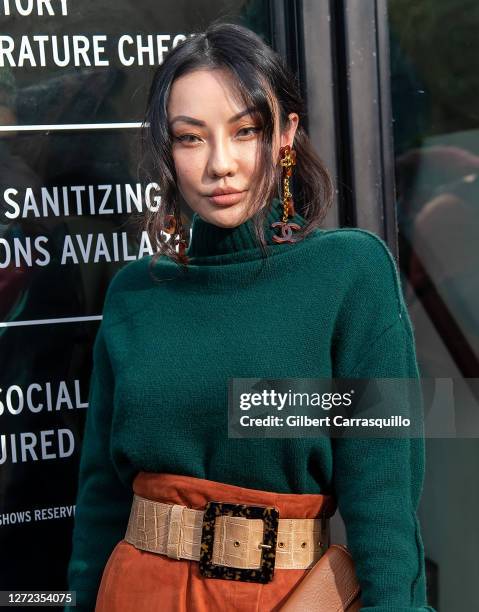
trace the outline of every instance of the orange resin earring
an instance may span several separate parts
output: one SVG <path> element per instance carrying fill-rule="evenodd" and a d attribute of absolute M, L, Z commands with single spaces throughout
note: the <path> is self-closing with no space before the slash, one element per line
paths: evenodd
<path fill-rule="evenodd" d="M 181 263 L 188 264 L 189 259 L 185 252 L 186 252 L 188 245 L 187 237 L 180 219 L 178 229 L 177 227 L 177 221 L 174 215 L 167 215 L 165 219 L 166 223 L 163 229 L 166 233 L 172 235 L 171 241 L 174 246 L 178 246 L 178 258 Z"/>
<path fill-rule="evenodd" d="M 292 236 L 292 232 L 301 229 L 301 226 L 293 222 L 288 222 L 288 218 L 294 216 L 295 212 L 292 195 L 289 188 L 289 181 L 292 174 L 292 168 L 296 163 L 296 151 L 290 147 L 290 144 L 280 148 L 280 163 L 282 167 L 282 181 L 283 211 L 282 220 L 273 223 L 270 228 L 280 228 L 280 235 L 273 235 L 272 240 L 277 243 L 293 243 L 298 240 Z"/>

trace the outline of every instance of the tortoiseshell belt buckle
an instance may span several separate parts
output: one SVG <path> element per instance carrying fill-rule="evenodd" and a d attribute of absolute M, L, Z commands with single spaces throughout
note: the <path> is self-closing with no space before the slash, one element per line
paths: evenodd
<path fill-rule="evenodd" d="M 249 582 L 268 583 L 273 579 L 276 554 L 276 547 L 279 519 L 279 510 L 272 506 L 257 506 L 219 502 L 208 502 L 205 508 L 202 526 L 202 533 L 199 566 L 200 574 L 204 577 Z M 262 552 L 260 568 L 256 569 L 251 569 L 228 567 L 212 563 L 213 547 L 216 519 L 221 515 L 240 517 L 251 519 L 260 519 L 264 522 L 263 541 L 261 545 Z"/>

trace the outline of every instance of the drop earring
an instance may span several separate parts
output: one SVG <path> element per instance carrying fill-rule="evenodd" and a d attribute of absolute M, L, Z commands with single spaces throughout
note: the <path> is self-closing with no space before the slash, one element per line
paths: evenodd
<path fill-rule="evenodd" d="M 181 222 L 181 218 L 177 220 L 176 215 L 167 215 L 165 219 L 166 223 L 164 231 L 172 236 L 170 240 L 175 248 L 178 244 L 178 258 L 181 263 L 186 264 L 188 263 L 189 259 L 185 252 L 188 246 L 188 243 L 186 239 L 186 233 Z"/>
<path fill-rule="evenodd" d="M 289 188 L 289 181 L 292 174 L 292 168 L 296 163 L 296 151 L 290 147 L 290 144 L 280 148 L 280 164 L 282 168 L 282 188 L 283 210 L 282 220 L 272 223 L 270 228 L 280 228 L 280 235 L 273 235 L 272 240 L 277 243 L 293 243 L 298 240 L 292 236 L 293 231 L 301 229 L 299 224 L 292 222 L 288 222 L 288 218 L 294 216 L 295 212 L 292 195 Z"/>

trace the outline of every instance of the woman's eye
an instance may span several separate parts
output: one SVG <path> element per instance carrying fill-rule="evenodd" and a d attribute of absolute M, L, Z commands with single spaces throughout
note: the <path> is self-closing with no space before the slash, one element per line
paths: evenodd
<path fill-rule="evenodd" d="M 193 138 L 198 138 L 197 136 L 189 134 L 185 134 L 187 135 L 176 136 L 173 138 L 177 141 L 182 142 L 188 142 L 190 143 L 195 141 L 188 140 L 186 139 Z"/>
<path fill-rule="evenodd" d="M 193 144 L 198 141 L 193 139 L 201 139 L 197 136 L 192 134 L 184 134 L 186 135 L 174 136 L 174 140 L 180 142 L 188 144 Z M 249 136 L 256 133 L 260 132 L 262 128 L 252 127 L 248 127 L 244 128 L 241 128 L 238 132 L 239 135 L 244 135 Z"/>
<path fill-rule="evenodd" d="M 252 127 L 247 127 L 239 130 L 239 133 L 244 132 L 248 132 L 257 133 L 261 131 L 261 129 L 260 128 Z"/>

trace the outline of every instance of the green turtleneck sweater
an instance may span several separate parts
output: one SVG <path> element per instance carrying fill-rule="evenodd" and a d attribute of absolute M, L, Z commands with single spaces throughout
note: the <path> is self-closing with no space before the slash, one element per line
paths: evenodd
<path fill-rule="evenodd" d="M 362 229 L 319 229 L 295 244 L 274 244 L 269 224 L 281 217 L 280 201 L 275 199 L 265 230 L 269 254 L 264 263 L 253 233 L 251 220 L 233 229 L 220 228 L 194 215 L 189 249 L 190 265 L 186 274 L 171 260 L 162 256 L 155 267 L 155 275 L 167 281 L 155 283 L 149 273 L 150 255 L 126 265 L 114 277 L 107 291 L 102 320 L 94 344 L 94 362 L 81 460 L 68 588 L 77 591 L 78 610 L 93 610 L 103 568 L 116 543 L 124 537 L 132 498 L 132 480 L 138 471 L 177 473 L 251 488 L 286 493 L 326 493 L 335 495 L 362 590 L 363 612 L 415 612 L 427 610 L 423 544 L 416 512 L 424 478 L 424 438 L 377 438 L 229 439 L 227 433 L 228 378 L 328 378 L 419 377 L 413 333 L 394 260 L 383 240 Z M 303 225 L 306 221 L 297 214 L 293 220 Z"/>

